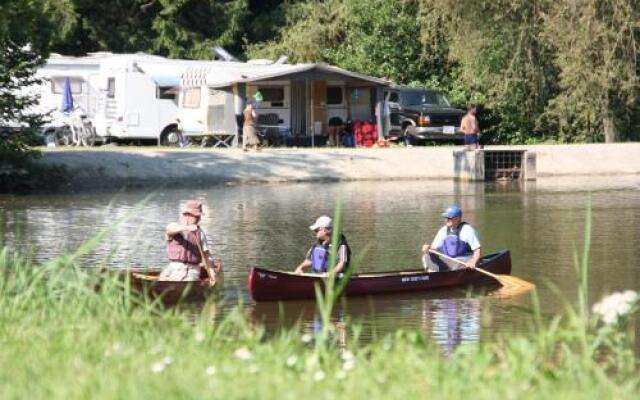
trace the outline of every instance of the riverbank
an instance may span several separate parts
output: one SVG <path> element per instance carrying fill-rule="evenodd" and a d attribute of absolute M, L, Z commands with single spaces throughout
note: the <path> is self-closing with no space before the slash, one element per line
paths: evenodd
<path fill-rule="evenodd" d="M 374 180 L 442 180 L 454 178 L 453 150 L 460 150 L 461 146 L 357 149 L 301 148 L 266 149 L 257 153 L 245 153 L 237 149 L 163 149 L 155 147 L 122 147 L 106 146 L 89 149 L 83 148 L 43 149 L 43 156 L 37 161 L 40 165 L 64 167 L 67 173 L 66 189 L 137 187 L 164 185 L 175 186 L 189 186 L 210 184 Z M 485 150 L 526 150 L 536 153 L 536 174 L 538 178 L 601 175 L 640 175 L 640 143 L 513 146 L 488 146 Z"/>

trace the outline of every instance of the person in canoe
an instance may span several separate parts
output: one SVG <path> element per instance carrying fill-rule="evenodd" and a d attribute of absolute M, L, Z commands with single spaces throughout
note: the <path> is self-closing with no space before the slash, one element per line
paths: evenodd
<path fill-rule="evenodd" d="M 196 200 L 187 200 L 181 210 L 181 216 L 179 222 L 172 222 L 167 225 L 166 232 L 167 247 L 169 262 L 168 266 L 162 271 L 159 277 L 159 281 L 196 281 L 200 280 L 200 269 L 203 262 L 202 254 L 209 259 L 210 253 L 205 233 L 198 224 L 202 215 L 202 203 Z M 213 273 L 218 273 L 221 268 L 220 260 L 216 259 L 209 263 L 213 268 Z"/>
<path fill-rule="evenodd" d="M 481 245 L 476 230 L 469 224 L 462 220 L 462 211 L 460 207 L 456 205 L 451 205 L 442 215 L 446 220 L 445 224 L 437 233 L 431 244 L 425 243 L 422 248 L 423 256 L 425 263 L 425 269 L 430 272 L 447 271 L 461 269 L 466 267 L 473 268 L 476 266 L 481 256 Z M 456 263 L 450 260 L 445 260 L 430 252 L 431 249 L 438 251 L 450 257 L 458 259 L 464 263 Z"/>
<path fill-rule="evenodd" d="M 306 269 L 310 267 L 312 273 L 327 273 L 330 269 L 330 259 L 332 235 L 333 230 L 331 217 L 325 216 L 320 216 L 310 228 L 315 234 L 316 241 L 309 250 L 305 258 L 300 265 L 296 268 L 295 273 L 303 273 Z M 346 271 L 350 264 L 351 252 L 345 236 L 341 233 L 338 240 L 338 247 L 336 255 L 337 261 L 336 265 L 333 267 L 338 274 Z"/>

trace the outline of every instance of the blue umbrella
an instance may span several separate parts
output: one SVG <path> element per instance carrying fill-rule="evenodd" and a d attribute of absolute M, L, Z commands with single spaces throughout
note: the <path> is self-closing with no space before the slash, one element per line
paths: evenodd
<path fill-rule="evenodd" d="M 68 112 L 74 109 L 74 103 L 71 88 L 70 80 L 67 76 L 64 80 L 62 101 L 61 112 Z"/>

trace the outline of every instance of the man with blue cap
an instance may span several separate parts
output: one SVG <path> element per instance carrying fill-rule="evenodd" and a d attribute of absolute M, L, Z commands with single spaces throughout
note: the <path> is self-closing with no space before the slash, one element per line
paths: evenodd
<path fill-rule="evenodd" d="M 451 205 L 442 215 L 446 221 L 445 225 L 439 230 L 431 244 L 425 243 L 421 249 L 424 254 L 425 268 L 430 272 L 447 271 L 461 269 L 466 267 L 473 268 L 477 265 L 481 255 L 481 245 L 475 229 L 469 224 L 462 221 L 462 211 L 460 207 L 456 205 Z M 433 254 L 428 253 L 432 249 L 436 250 L 448 256 L 462 261 L 462 263 L 456 263 L 448 260 L 444 260 Z"/>

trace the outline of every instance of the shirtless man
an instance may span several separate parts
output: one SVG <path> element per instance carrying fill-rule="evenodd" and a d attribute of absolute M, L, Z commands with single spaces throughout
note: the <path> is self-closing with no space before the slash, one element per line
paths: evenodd
<path fill-rule="evenodd" d="M 460 128 L 464 134 L 464 138 L 465 150 L 469 151 L 472 150 L 479 150 L 479 142 L 480 132 L 478 122 L 476 116 L 477 108 L 475 104 L 471 104 L 468 106 L 468 110 L 466 114 L 462 119 Z"/>

